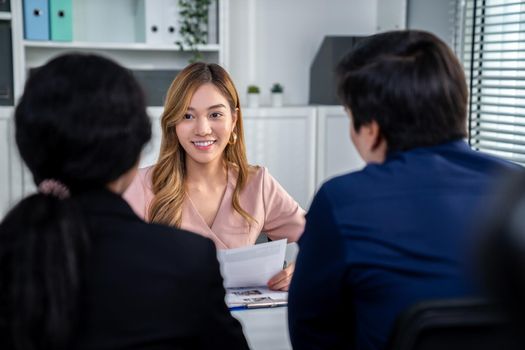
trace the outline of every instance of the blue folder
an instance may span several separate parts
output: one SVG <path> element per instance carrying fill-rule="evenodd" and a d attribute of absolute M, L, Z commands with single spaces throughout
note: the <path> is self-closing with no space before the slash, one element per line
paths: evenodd
<path fill-rule="evenodd" d="M 49 40 L 49 21 L 48 0 L 23 0 L 24 24 L 24 37 L 28 40 Z"/>
<path fill-rule="evenodd" d="M 72 29 L 72 0 L 49 0 L 49 9 L 50 15 L 49 19 L 50 23 L 50 34 L 51 40 L 64 41 L 72 41 L 73 36 Z"/>

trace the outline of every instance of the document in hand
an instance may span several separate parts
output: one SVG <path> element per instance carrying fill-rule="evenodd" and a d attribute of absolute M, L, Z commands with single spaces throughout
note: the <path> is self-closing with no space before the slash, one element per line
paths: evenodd
<path fill-rule="evenodd" d="M 230 309 L 243 308 L 272 307 L 277 306 L 286 305 L 287 301 L 287 292 L 282 292 L 272 291 L 265 287 L 269 279 L 283 269 L 286 247 L 286 238 L 278 241 L 254 245 L 254 246 L 218 251 L 218 259 L 221 264 L 221 270 L 224 280 L 224 285 L 226 289 L 226 303 Z"/>
<path fill-rule="evenodd" d="M 223 250 L 218 250 L 218 259 L 220 263 L 225 288 L 252 287 L 265 286 L 270 278 L 283 269 L 286 249 L 286 238 L 280 240 L 246 247 Z"/>

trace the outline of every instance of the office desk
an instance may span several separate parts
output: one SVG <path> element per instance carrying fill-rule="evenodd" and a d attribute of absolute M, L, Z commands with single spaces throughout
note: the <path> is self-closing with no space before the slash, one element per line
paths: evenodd
<path fill-rule="evenodd" d="M 287 307 L 278 307 L 276 308 L 270 308 L 246 310 L 232 311 L 232 315 L 238 319 L 242 324 L 245 336 L 251 349 L 256 350 L 290 350 L 291 346 L 289 338 L 287 322 Z"/>

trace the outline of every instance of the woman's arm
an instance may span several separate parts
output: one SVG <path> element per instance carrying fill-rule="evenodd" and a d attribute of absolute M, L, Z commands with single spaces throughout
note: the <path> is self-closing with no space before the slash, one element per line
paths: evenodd
<path fill-rule="evenodd" d="M 285 238 L 290 242 L 296 242 L 304 231 L 305 221 L 305 212 L 299 205 L 273 177 L 268 173 L 267 169 L 263 168 L 263 196 L 265 208 L 265 221 L 263 227 L 263 231 L 270 239 L 275 240 Z M 295 268 L 295 264 L 291 263 L 268 281 L 267 285 L 270 289 L 287 291 Z"/>
<path fill-rule="evenodd" d="M 263 168 L 263 195 L 265 214 L 265 218 L 262 232 L 263 231 L 270 239 L 275 240 L 285 238 L 290 242 L 296 242 L 304 230 L 305 222 L 305 211 L 299 205 L 267 170 L 266 168 Z"/>

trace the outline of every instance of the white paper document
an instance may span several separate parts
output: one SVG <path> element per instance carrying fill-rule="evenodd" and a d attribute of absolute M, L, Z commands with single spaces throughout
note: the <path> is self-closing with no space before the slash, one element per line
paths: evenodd
<path fill-rule="evenodd" d="M 225 288 L 254 287 L 266 286 L 269 279 L 283 269 L 286 249 L 286 239 L 239 248 L 218 251 L 218 259 L 220 263 Z"/>

